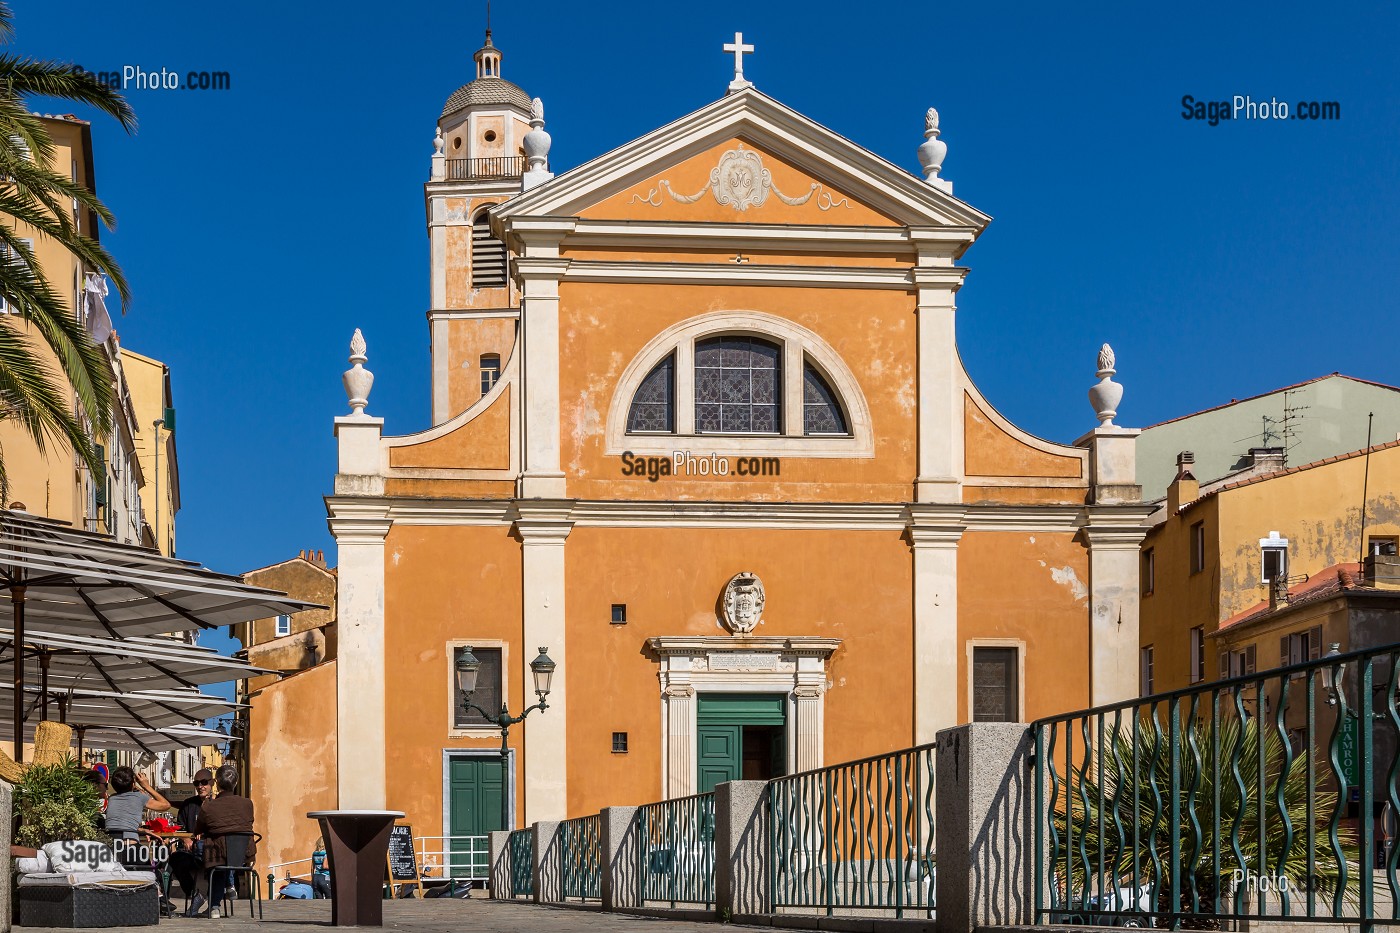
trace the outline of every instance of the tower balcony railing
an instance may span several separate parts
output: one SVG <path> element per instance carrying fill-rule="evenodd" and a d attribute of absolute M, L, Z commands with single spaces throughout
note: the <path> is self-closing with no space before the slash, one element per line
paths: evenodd
<path fill-rule="evenodd" d="M 521 156 L 508 156 L 462 159 L 445 159 L 447 181 L 470 181 L 521 177 L 524 172 L 526 160 Z"/>

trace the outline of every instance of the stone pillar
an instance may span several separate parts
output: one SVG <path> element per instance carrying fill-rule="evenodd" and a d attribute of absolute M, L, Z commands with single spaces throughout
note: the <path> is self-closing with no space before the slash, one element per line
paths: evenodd
<path fill-rule="evenodd" d="M 512 899 L 511 869 L 509 854 L 510 830 L 489 831 L 489 885 L 492 899 Z"/>
<path fill-rule="evenodd" d="M 816 769 L 823 767 L 823 705 L 824 685 L 812 684 L 801 684 L 794 690 L 794 730 L 796 738 L 793 766 L 796 773 Z"/>
<path fill-rule="evenodd" d="M 380 441 L 383 419 L 359 415 L 335 419 L 339 464 L 334 486 L 335 494 L 328 502 L 330 530 L 337 545 L 337 607 L 338 657 L 336 689 L 337 715 L 338 807 L 350 809 L 386 809 L 385 654 L 384 632 L 385 538 L 391 526 L 383 493 Z"/>
<path fill-rule="evenodd" d="M 560 451 L 561 436 L 559 378 L 560 354 L 559 325 L 559 283 L 570 261 L 559 257 L 559 243 L 571 224 L 542 219 L 517 218 L 512 220 L 510 230 L 518 237 L 522 250 L 513 265 L 521 283 L 521 403 L 523 471 L 519 492 L 522 498 L 559 498 L 566 494 Z"/>
<path fill-rule="evenodd" d="M 913 552 L 914 583 L 914 744 L 920 745 L 932 742 L 940 729 L 948 728 L 958 723 L 958 649 L 957 546 L 964 529 L 962 521 L 965 510 L 960 506 L 915 506 L 909 528 L 909 536 Z"/>
<path fill-rule="evenodd" d="M 13 906 L 12 901 L 12 878 L 14 862 L 12 858 L 0 859 L 0 933 L 9 933 L 12 927 Z M 0 852 L 8 853 L 12 844 L 12 833 L 13 819 L 12 815 L 13 795 L 11 786 L 0 780 Z"/>
<path fill-rule="evenodd" d="M 562 867 L 557 842 L 558 821 L 538 821 L 531 829 L 533 836 L 533 859 L 532 874 L 534 903 L 557 903 L 562 901 Z"/>
<path fill-rule="evenodd" d="M 518 503 L 518 514 L 514 527 L 521 540 L 522 562 L 523 645 L 518 664 L 526 705 L 533 702 L 533 679 L 529 666 L 539 647 L 546 647 L 556 664 L 547 709 L 531 714 L 524 723 L 524 825 L 544 819 L 566 818 L 567 707 L 569 670 L 565 634 L 565 543 L 573 525 L 568 519 L 571 503 L 549 500 Z"/>
<path fill-rule="evenodd" d="M 1034 803 L 1033 775 L 1029 763 L 1032 747 L 1027 726 L 1019 723 L 974 723 L 938 732 L 935 782 L 937 874 L 936 889 L 939 933 L 968 933 L 984 926 L 1014 926 L 1033 922 L 1033 850 L 1032 815 Z"/>
<path fill-rule="evenodd" d="M 637 818 L 638 807 L 608 807 L 601 811 L 601 840 L 602 856 L 601 875 L 601 908 L 606 911 L 640 907 L 642 902 L 642 880 L 640 874 L 641 842 Z"/>
<path fill-rule="evenodd" d="M 962 392 L 958 384 L 960 364 L 955 341 L 955 295 L 967 270 L 952 267 L 951 253 L 921 245 L 918 268 L 914 269 L 914 280 L 918 290 L 917 305 L 918 467 L 916 481 L 916 502 L 957 503 L 961 497 L 960 478 L 962 471 Z"/>
<path fill-rule="evenodd" d="M 717 913 L 736 923 L 745 923 L 745 919 L 771 913 L 768 873 L 771 869 L 766 814 L 766 781 L 738 781 L 718 784 L 715 789 L 715 892 Z"/>
<path fill-rule="evenodd" d="M 1090 643 L 1090 707 L 1126 700 L 1139 695 L 1139 624 L 1141 543 L 1147 530 L 1141 523 L 1152 507 L 1089 507 L 1087 523 L 1081 531 L 1089 551 Z"/>
<path fill-rule="evenodd" d="M 687 796 L 695 792 L 696 764 L 694 757 L 696 738 L 694 731 L 694 724 L 696 720 L 696 691 L 688 684 L 670 684 L 663 692 L 667 728 L 665 753 L 666 773 L 666 800 Z"/>

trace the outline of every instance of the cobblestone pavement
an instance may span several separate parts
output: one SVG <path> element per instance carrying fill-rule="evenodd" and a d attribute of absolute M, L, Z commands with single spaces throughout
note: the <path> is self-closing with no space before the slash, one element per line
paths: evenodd
<path fill-rule="evenodd" d="M 720 926 L 714 923 L 674 921 L 564 908 L 541 907 L 529 904 L 485 900 L 407 899 L 384 902 L 384 929 L 425 933 L 593 933 L 616 930 L 632 933 L 716 933 L 727 930 L 760 929 L 755 927 Z M 330 929 L 330 902 L 323 900 L 281 900 L 265 902 L 262 926 L 274 933 Z M 251 933 L 259 923 L 247 916 L 247 901 L 240 902 L 234 917 L 217 920 L 179 919 L 161 920 L 158 930 L 168 933 Z M 105 933 L 151 933 L 152 927 L 106 928 Z M 16 930 L 34 931 L 51 929 L 15 926 Z"/>

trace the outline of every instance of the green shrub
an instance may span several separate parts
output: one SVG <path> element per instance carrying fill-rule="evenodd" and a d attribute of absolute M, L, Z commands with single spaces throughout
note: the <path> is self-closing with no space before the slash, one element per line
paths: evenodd
<path fill-rule="evenodd" d="M 66 840 L 93 840 L 106 841 L 107 837 L 97 828 L 100 814 L 100 801 L 96 787 L 83 778 L 83 772 L 71 757 L 62 762 L 46 766 L 30 766 L 15 789 L 14 800 L 21 824 L 15 839 L 17 845 L 39 847 L 50 842 Z"/>

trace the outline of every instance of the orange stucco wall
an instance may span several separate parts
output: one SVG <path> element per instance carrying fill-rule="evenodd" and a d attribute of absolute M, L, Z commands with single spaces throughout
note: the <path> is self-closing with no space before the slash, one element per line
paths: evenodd
<path fill-rule="evenodd" d="M 330 661 L 273 683 L 251 697 L 249 737 L 251 767 L 249 793 L 254 806 L 255 830 L 263 835 L 257 862 L 262 870 L 276 864 L 310 857 L 319 832 L 316 823 L 304 817 L 310 811 L 335 808 L 337 801 L 336 661 Z M 309 865 L 293 866 L 293 874 L 309 870 Z"/>
<path fill-rule="evenodd" d="M 481 357 L 485 354 L 497 354 L 502 368 L 509 361 L 515 341 L 517 324 L 516 318 L 484 318 L 447 321 L 448 358 L 451 362 L 447 369 L 448 385 L 448 417 L 454 416 L 465 410 L 481 398 Z"/>
<path fill-rule="evenodd" d="M 978 406 L 969 395 L 964 394 L 964 446 L 965 470 L 969 476 L 1029 476 L 1079 479 L 1083 476 L 1084 463 L 1080 458 L 1048 453 L 1037 449 L 1010 435 Z"/>
<path fill-rule="evenodd" d="M 981 639 L 1003 639 L 1024 642 L 1024 718 L 1029 721 L 1048 714 L 1089 706 L 1087 586 L 1089 582 L 1087 550 L 1069 534 L 1027 534 L 1016 532 L 968 532 L 962 536 L 958 550 L 958 624 L 960 645 Z M 958 659 L 959 681 L 958 704 L 960 722 L 968 719 L 968 652 L 960 649 Z"/>
<path fill-rule="evenodd" d="M 676 203 L 667 190 L 688 199 L 709 185 L 710 175 L 725 152 L 741 145 L 760 154 L 764 168 L 771 172 L 772 186 L 790 198 L 802 198 L 823 182 L 797 166 L 748 140 L 741 138 L 722 142 L 681 163 L 633 183 L 620 192 L 580 212 L 581 217 L 639 220 L 677 220 L 729 223 L 837 224 L 842 225 L 895 226 L 893 220 L 866 206 L 846 192 L 824 187 L 802 205 L 789 205 L 770 193 L 762 206 L 736 211 L 732 206 L 722 205 L 708 192 L 691 204 Z"/>
<path fill-rule="evenodd" d="M 916 469 L 916 430 L 912 387 L 916 371 L 914 299 L 904 292 L 823 289 L 564 283 L 560 290 L 561 460 L 568 478 L 568 495 L 585 498 L 670 499 L 751 499 L 827 501 L 905 501 L 909 496 Z M 747 308 L 787 318 L 817 333 L 849 362 L 869 406 L 875 439 L 875 458 L 783 458 L 779 477 L 728 477 L 719 481 L 704 477 L 675 475 L 653 482 L 622 474 L 622 457 L 605 455 L 604 429 L 621 373 L 645 344 L 666 327 L 707 312 Z M 674 446 L 684 450 L 687 441 L 678 435 Z"/>
<path fill-rule="evenodd" d="M 609 805 L 638 804 L 662 798 L 659 662 L 648 654 L 645 641 L 652 636 L 728 636 L 717 620 L 716 598 L 737 568 L 756 572 L 765 583 L 768 609 L 754 635 L 835 637 L 845 641 L 827 665 L 831 687 L 825 699 L 825 757 L 835 763 L 910 745 L 912 738 L 912 558 L 898 531 L 851 531 L 749 530 L 576 527 L 568 539 L 566 572 L 569 658 L 569 728 L 568 812 L 587 813 Z M 630 749 L 627 755 L 609 754 L 613 731 L 628 732 Z M 876 718 L 869 717 L 870 688 L 875 685 L 887 699 Z M 627 625 L 610 625 L 611 604 L 627 604 Z"/>
<path fill-rule="evenodd" d="M 395 525 L 386 542 L 385 628 L 388 759 L 387 798 L 420 835 L 442 834 L 442 749 L 447 748 L 491 748 L 499 746 L 499 737 L 459 738 L 449 737 L 451 678 L 448 642 L 465 639 L 498 639 L 508 643 L 506 656 L 508 703 L 513 711 L 521 708 L 525 694 L 522 688 L 522 614 L 519 546 L 505 526 L 480 527 L 470 526 L 432 527 Z M 517 765 L 517 800 L 523 800 L 523 767 Z M 512 745 L 520 756 L 520 728 L 511 731 Z"/>
<path fill-rule="evenodd" d="M 510 464 L 509 451 L 511 395 L 513 386 L 505 386 L 496 400 L 466 424 L 436 439 L 408 446 L 390 448 L 389 458 L 391 467 L 451 467 L 471 469 L 507 469 Z"/>

